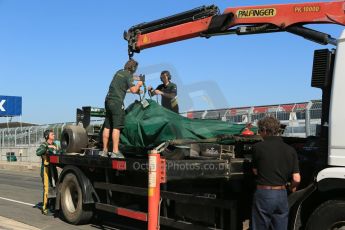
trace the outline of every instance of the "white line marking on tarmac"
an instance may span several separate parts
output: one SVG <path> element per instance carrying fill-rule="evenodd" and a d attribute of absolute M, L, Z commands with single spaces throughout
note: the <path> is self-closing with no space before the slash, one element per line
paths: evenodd
<path fill-rule="evenodd" d="M 33 206 L 32 207 L 36 205 L 34 204 L 32 204 L 20 201 L 15 200 L 2 197 L 0 197 L 0 199 L 8 201 L 17 203 L 22 204 L 29 206 Z"/>

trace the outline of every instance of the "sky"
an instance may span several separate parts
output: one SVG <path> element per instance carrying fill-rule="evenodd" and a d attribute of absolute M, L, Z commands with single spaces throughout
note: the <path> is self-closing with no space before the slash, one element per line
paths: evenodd
<path fill-rule="evenodd" d="M 0 95 L 23 96 L 23 110 L 22 121 L 40 124 L 74 121 L 76 109 L 85 106 L 103 107 L 105 96 L 114 73 L 121 68 L 128 59 L 126 42 L 123 38 L 123 32 L 134 25 L 185 11 L 203 5 L 216 4 L 222 12 L 227 7 L 250 5 L 258 5 L 258 1 L 248 0 L 244 1 L 196 0 L 183 1 L 171 0 L 164 1 L 154 0 L 143 1 L 103 0 L 64 0 L 54 1 L 32 0 L 0 0 Z M 241 36 L 224 36 L 207 39 L 197 38 L 144 50 L 133 57 L 140 63 L 137 73 L 146 74 L 147 85 L 158 86 L 160 70 L 171 70 L 172 80 L 178 84 L 180 111 L 225 108 L 232 107 L 302 102 L 321 98 L 321 90 L 310 87 L 313 53 L 315 49 L 332 48 L 331 46 L 322 46 L 288 33 Z M 338 38 L 343 28 L 335 25 L 314 25 L 310 27 L 330 34 Z M 259 4 L 271 4 L 301 2 L 292 0 L 286 1 L 261 0 Z M 125 104 L 127 105 L 140 98 L 136 95 L 127 95 Z M 7 121 L 3 117 L 0 122 Z"/>

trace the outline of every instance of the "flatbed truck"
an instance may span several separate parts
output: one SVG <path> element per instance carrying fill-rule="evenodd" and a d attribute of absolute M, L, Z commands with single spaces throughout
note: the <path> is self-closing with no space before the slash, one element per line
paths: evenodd
<path fill-rule="evenodd" d="M 202 157 L 183 159 L 168 159 L 160 154 L 159 149 L 151 149 L 149 154 L 139 157 L 134 156 L 123 159 L 105 159 L 98 156 L 97 149 L 88 147 L 89 138 L 83 128 L 72 127 L 65 131 L 66 145 L 71 150 L 66 154 L 50 155 L 50 164 L 63 168 L 56 188 L 56 209 L 61 210 L 67 221 L 73 224 L 80 224 L 89 221 L 96 209 L 147 222 L 149 230 L 158 229 L 161 225 L 181 229 L 242 229 L 243 221 L 250 218 L 251 198 L 255 187 L 254 178 L 251 172 L 250 159 L 253 144 L 258 140 L 238 138 L 234 145 L 227 146 L 226 154 L 211 158 Z M 171 16 L 131 27 L 124 35 L 128 45 L 130 57 L 147 48 L 197 37 L 210 37 L 230 34 L 245 35 L 264 33 L 287 32 L 303 37 L 321 44 L 334 44 L 336 48 L 331 50 L 326 49 L 316 50 L 314 56 L 312 86 L 322 89 L 322 117 L 319 135 L 305 138 L 284 138 L 285 142 L 295 147 L 299 155 L 302 178 L 302 182 L 298 191 L 289 195 L 290 216 L 289 221 L 289 229 L 306 229 L 311 230 L 340 229 L 345 226 L 345 143 L 343 135 L 345 128 L 345 110 L 343 106 L 345 82 L 345 30 L 338 40 L 327 34 L 304 27 L 305 24 L 324 23 L 345 25 L 345 1 L 317 2 L 229 8 L 222 13 L 214 6 L 201 7 Z"/>

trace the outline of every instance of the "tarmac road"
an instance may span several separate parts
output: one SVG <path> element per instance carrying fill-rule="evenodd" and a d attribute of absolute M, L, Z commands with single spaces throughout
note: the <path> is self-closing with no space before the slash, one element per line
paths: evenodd
<path fill-rule="evenodd" d="M 47 216 L 42 215 L 40 209 L 34 206 L 42 201 L 42 184 L 41 179 L 37 173 L 29 172 L 19 172 L 3 170 L 0 170 L 0 229 L 38 229 L 53 230 L 64 229 L 68 230 L 77 229 L 98 229 L 113 230 L 117 229 L 122 230 L 144 229 L 137 225 L 141 223 L 133 223 L 134 227 L 127 224 L 128 220 L 117 220 L 115 216 L 102 213 L 101 212 L 102 218 L 96 218 L 92 224 L 80 226 L 76 226 L 65 223 L 57 217 Z M 27 228 L 19 225 L 22 223 L 28 225 Z M 116 221 L 117 225 L 111 224 Z"/>

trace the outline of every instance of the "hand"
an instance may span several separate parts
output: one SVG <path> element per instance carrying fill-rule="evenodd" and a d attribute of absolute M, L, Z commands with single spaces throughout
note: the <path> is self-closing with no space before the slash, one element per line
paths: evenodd
<path fill-rule="evenodd" d="M 289 183 L 286 183 L 286 186 L 287 190 L 291 192 L 292 193 L 296 191 L 296 187 L 293 187 L 291 182 L 287 182 Z"/>
<path fill-rule="evenodd" d="M 155 94 L 163 95 L 163 92 L 159 90 L 155 90 L 155 92 L 154 90 Z"/>
<path fill-rule="evenodd" d="M 147 89 L 149 91 L 151 91 L 153 89 L 152 86 L 148 86 Z"/>
<path fill-rule="evenodd" d="M 57 149 L 55 145 L 48 145 L 48 148 L 52 148 L 56 150 Z"/>
<path fill-rule="evenodd" d="M 141 87 L 142 85 L 143 87 L 143 82 L 142 81 L 138 81 L 137 84 L 137 86 Z"/>

